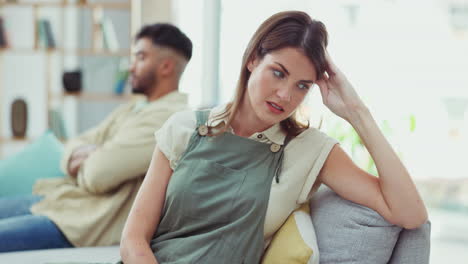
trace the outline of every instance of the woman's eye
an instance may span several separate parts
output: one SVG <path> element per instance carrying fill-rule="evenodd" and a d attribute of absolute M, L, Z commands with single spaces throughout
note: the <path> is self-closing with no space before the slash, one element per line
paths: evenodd
<path fill-rule="evenodd" d="M 277 70 L 273 70 L 273 74 L 277 77 L 281 79 L 285 76 L 284 75 L 281 71 Z"/>
<path fill-rule="evenodd" d="M 298 84 L 298 87 L 301 89 L 310 89 L 308 88 L 310 87 L 305 84 L 302 83 Z"/>

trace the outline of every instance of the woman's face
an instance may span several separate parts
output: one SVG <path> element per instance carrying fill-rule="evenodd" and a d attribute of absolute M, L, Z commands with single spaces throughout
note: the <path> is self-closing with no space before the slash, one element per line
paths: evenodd
<path fill-rule="evenodd" d="M 247 90 L 243 102 L 244 108 L 255 114 L 258 122 L 265 127 L 269 127 L 291 116 L 303 101 L 309 90 L 317 78 L 315 68 L 308 58 L 303 54 L 301 50 L 294 48 L 283 48 L 267 54 L 260 60 L 256 59 L 248 63 L 247 67 L 251 74 L 247 84 Z"/>

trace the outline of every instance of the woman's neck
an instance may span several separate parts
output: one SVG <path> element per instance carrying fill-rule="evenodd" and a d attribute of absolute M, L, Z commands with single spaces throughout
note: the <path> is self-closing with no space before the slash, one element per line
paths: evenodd
<path fill-rule="evenodd" d="M 262 123 L 255 114 L 252 107 L 248 107 L 247 103 L 241 103 L 235 115 L 231 125 L 235 134 L 239 136 L 245 137 L 249 137 L 254 133 L 263 131 L 271 127 Z"/>

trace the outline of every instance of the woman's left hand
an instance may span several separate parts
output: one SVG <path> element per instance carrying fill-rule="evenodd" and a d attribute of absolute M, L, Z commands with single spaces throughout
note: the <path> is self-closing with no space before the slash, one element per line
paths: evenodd
<path fill-rule="evenodd" d="M 364 104 L 349 81 L 339 68 L 334 64 L 329 55 L 326 51 L 326 58 L 328 66 L 326 72 L 326 74 L 323 79 L 317 81 L 317 85 L 319 86 L 323 103 L 335 114 L 351 123 L 352 123 L 353 115 L 361 110 L 366 108 Z"/>

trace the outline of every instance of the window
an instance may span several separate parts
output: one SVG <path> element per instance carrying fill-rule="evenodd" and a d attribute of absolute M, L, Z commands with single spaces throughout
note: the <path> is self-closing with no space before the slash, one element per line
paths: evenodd
<path fill-rule="evenodd" d="M 449 9 L 449 12 L 451 23 L 452 28 L 456 31 L 467 31 L 468 29 L 468 3 L 461 3 L 457 4 L 452 4 Z"/>

